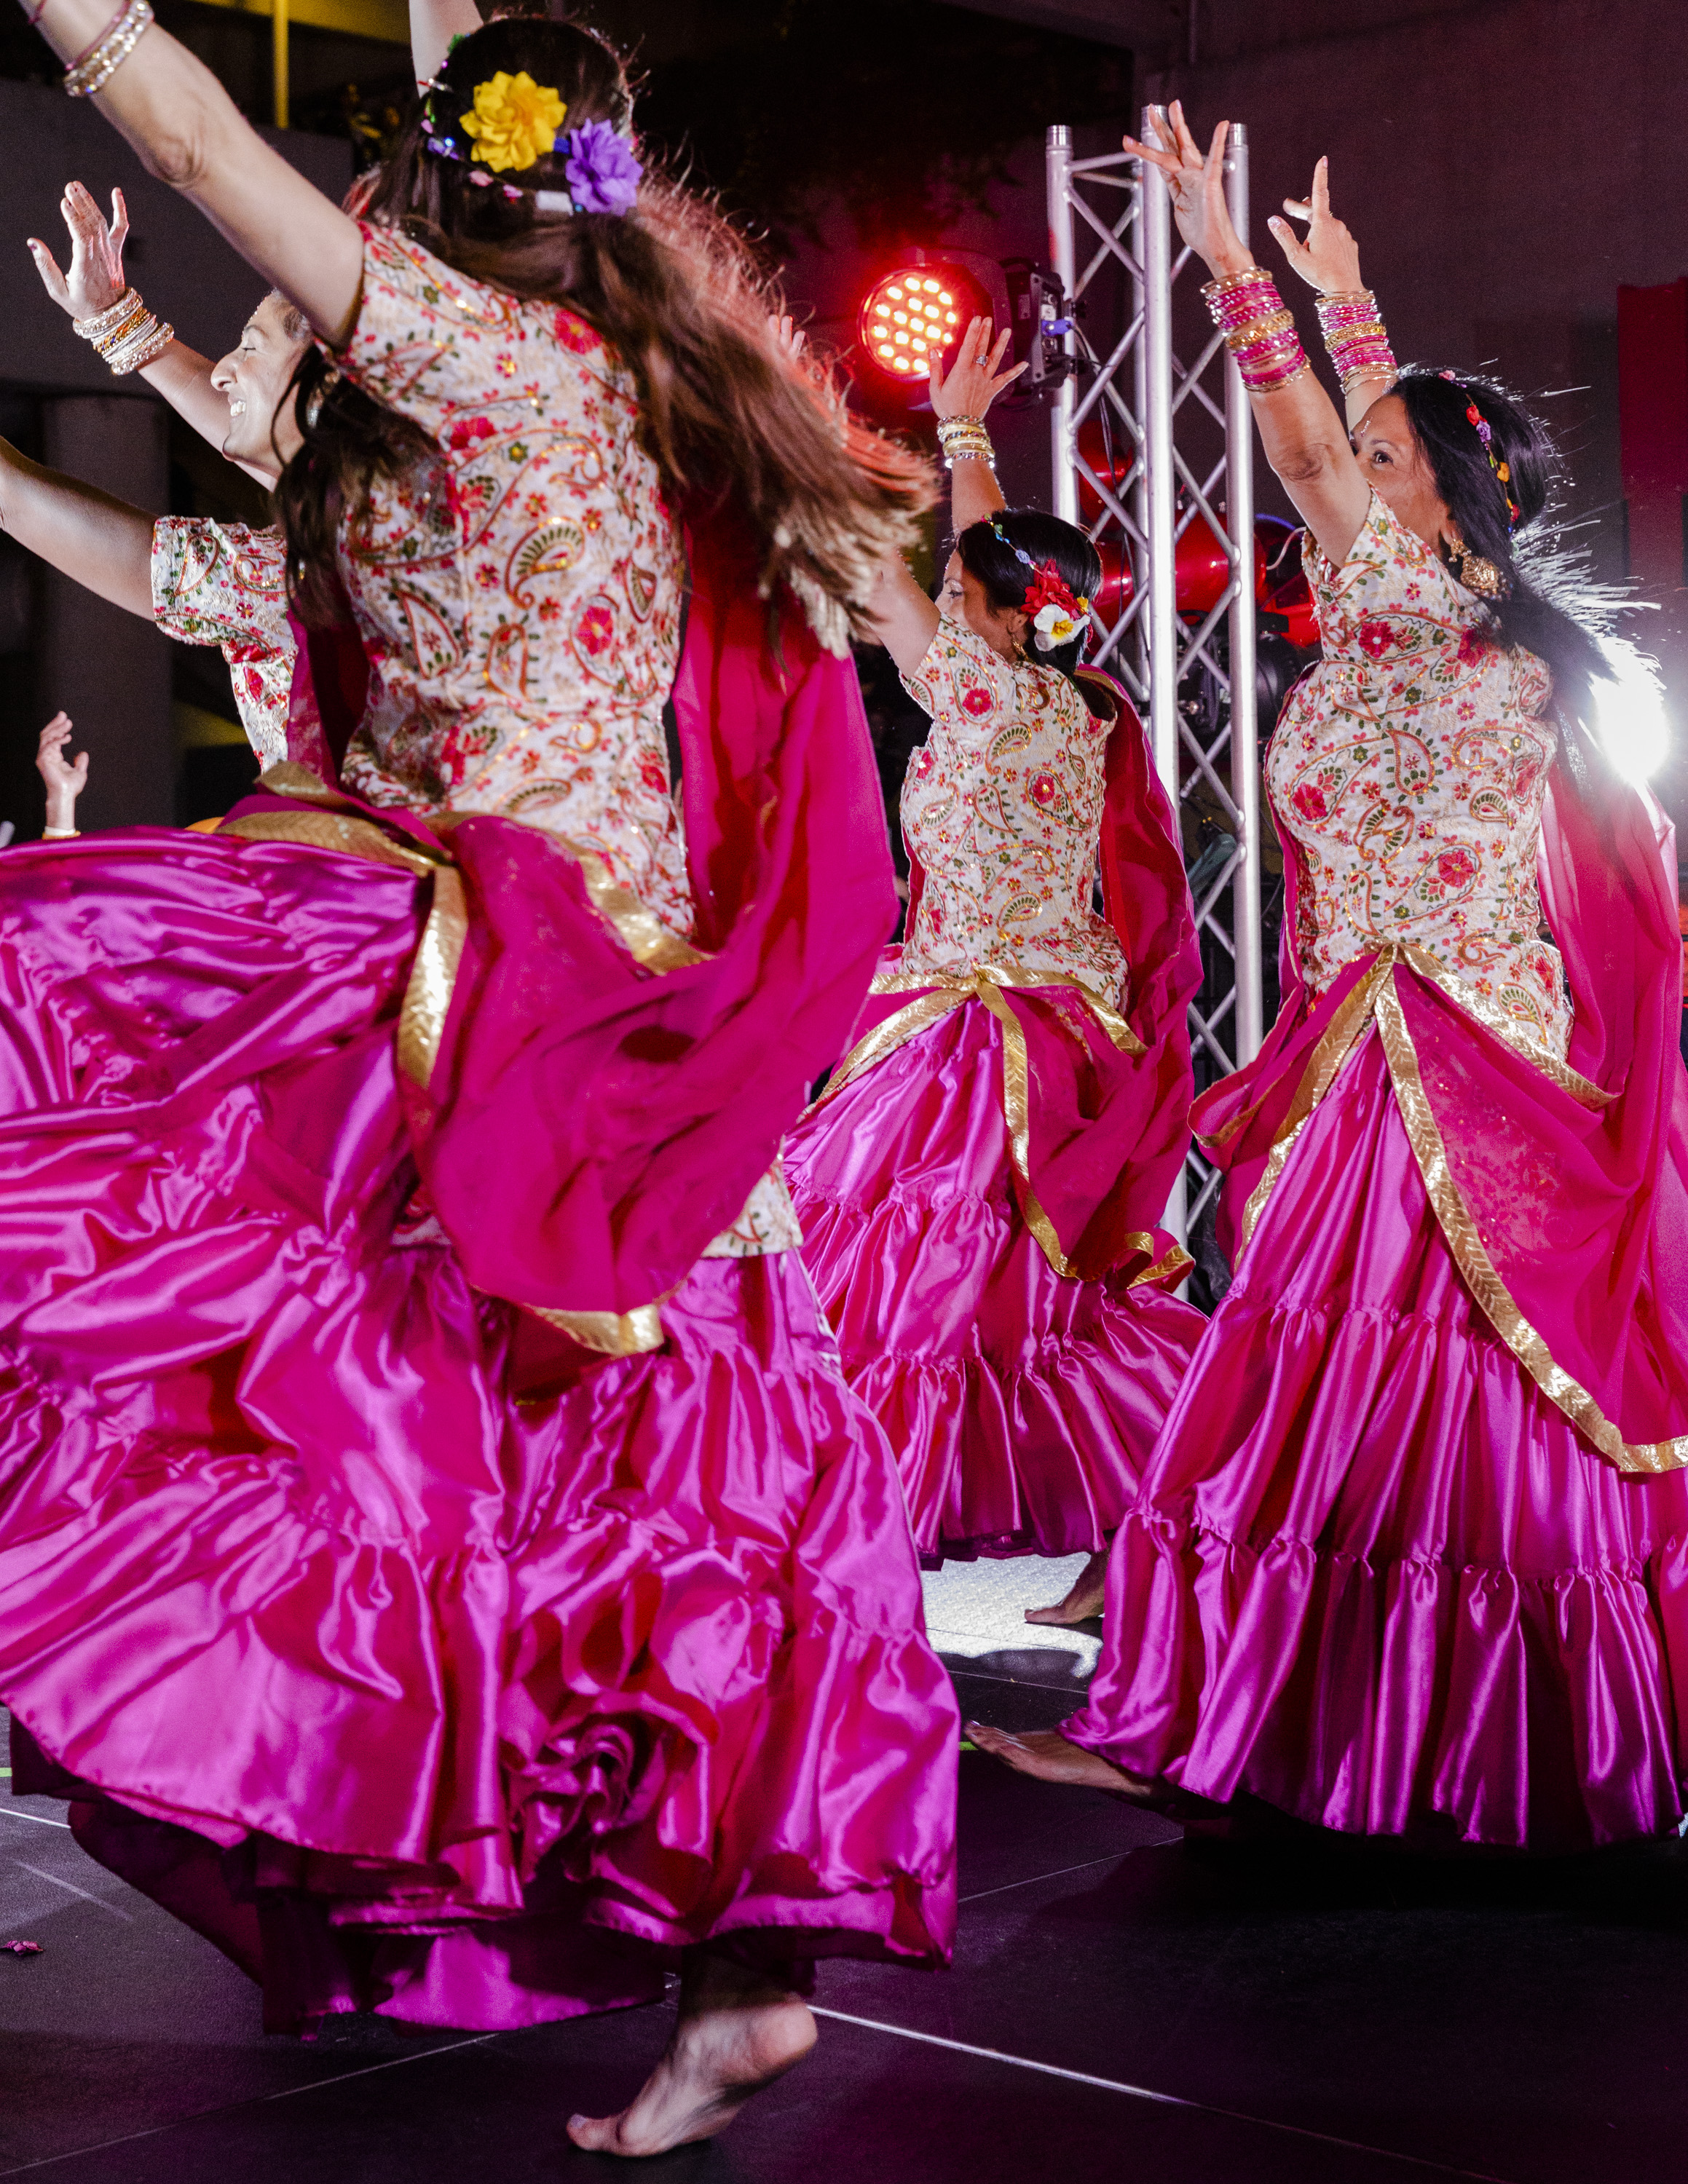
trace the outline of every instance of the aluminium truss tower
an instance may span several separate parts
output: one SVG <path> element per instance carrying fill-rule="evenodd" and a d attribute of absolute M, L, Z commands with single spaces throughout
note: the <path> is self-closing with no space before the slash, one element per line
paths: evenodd
<path fill-rule="evenodd" d="M 1158 170 L 1125 153 L 1076 160 L 1069 128 L 1048 130 L 1046 171 L 1052 265 L 1064 296 L 1066 332 L 1057 337 L 1069 362 L 1053 396 L 1053 512 L 1088 531 L 1117 579 L 1090 658 L 1123 680 L 1144 714 L 1158 772 L 1181 817 L 1206 975 L 1190 1015 L 1199 1088 L 1254 1057 L 1262 1039 L 1261 847 L 1256 724 L 1253 421 L 1240 376 L 1218 335 L 1204 328 L 1188 366 L 1173 349 L 1174 303 L 1203 276 L 1199 262 L 1174 241 L 1168 186 Z M 1179 613 L 1175 571 L 1180 543 L 1193 527 L 1210 563 L 1223 562 L 1217 597 L 1197 611 Z M 1182 1237 L 1216 1193 L 1219 1178 L 1192 1145 L 1167 1220 Z M 1226 163 L 1227 199 L 1239 236 L 1249 238 L 1247 131 L 1233 125 Z"/>

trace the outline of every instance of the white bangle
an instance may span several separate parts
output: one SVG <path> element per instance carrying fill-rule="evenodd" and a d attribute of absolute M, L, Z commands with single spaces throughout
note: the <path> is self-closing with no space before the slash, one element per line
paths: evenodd
<path fill-rule="evenodd" d="M 62 827 L 46 826 L 43 829 L 42 839 L 48 841 L 64 840 L 79 838 L 79 831 L 75 827 Z"/>

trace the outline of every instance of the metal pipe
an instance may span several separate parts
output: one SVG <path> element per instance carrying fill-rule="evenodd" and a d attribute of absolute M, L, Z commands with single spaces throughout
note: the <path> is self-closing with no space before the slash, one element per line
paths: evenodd
<path fill-rule="evenodd" d="M 1177 723 L 1178 655 L 1175 581 L 1175 497 L 1171 355 L 1171 236 L 1170 191 L 1161 171 L 1145 162 L 1141 174 L 1143 249 L 1145 287 L 1143 346 L 1144 363 L 1143 458 L 1146 477 L 1147 634 L 1150 676 L 1150 733 L 1154 762 L 1176 811 L 1179 806 L 1180 766 Z M 1146 109 L 1143 136 L 1149 135 Z"/>
<path fill-rule="evenodd" d="M 289 128 L 289 25 L 288 0 L 271 0 L 272 31 L 273 123 L 277 129 Z"/>
<path fill-rule="evenodd" d="M 1258 753 L 1255 571 L 1254 426 L 1250 404 L 1234 358 L 1227 355 L 1226 385 L 1227 527 L 1238 553 L 1238 590 L 1229 613 L 1232 794 L 1239 818 L 1239 859 L 1233 878 L 1233 909 L 1236 1060 L 1240 1067 L 1257 1055 L 1263 1037 L 1263 992 L 1260 898 L 1261 824 Z M 1227 197 L 1232 222 L 1245 247 L 1249 235 L 1249 144 L 1245 124 L 1232 124 L 1226 166 Z"/>
<path fill-rule="evenodd" d="M 1171 355 L 1171 229 L 1170 192 L 1164 176 L 1150 162 L 1140 166 L 1142 259 L 1144 283 L 1144 323 L 1141 343 L 1144 488 L 1140 504 L 1143 508 L 1148 609 L 1144 617 L 1149 655 L 1149 730 L 1154 764 L 1169 796 L 1176 822 L 1181 821 L 1178 694 L 1179 674 L 1175 568 L 1175 488 Z M 1165 1225 L 1181 1245 L 1187 1238 L 1187 1171 L 1182 1167 L 1164 1216 Z M 1143 142 L 1154 141 L 1146 109 L 1139 133 Z"/>
<path fill-rule="evenodd" d="M 1070 130 L 1064 125 L 1049 125 L 1046 136 L 1046 192 L 1051 269 L 1059 281 L 1068 314 L 1073 309 L 1076 266 L 1071 189 L 1072 148 Z M 1070 368 L 1057 388 L 1050 411 L 1052 513 L 1070 524 L 1078 522 L 1078 495 L 1073 441 L 1073 423 L 1076 392 L 1075 375 Z M 1063 353 L 1070 358 L 1076 353 L 1070 332 L 1062 339 Z"/>

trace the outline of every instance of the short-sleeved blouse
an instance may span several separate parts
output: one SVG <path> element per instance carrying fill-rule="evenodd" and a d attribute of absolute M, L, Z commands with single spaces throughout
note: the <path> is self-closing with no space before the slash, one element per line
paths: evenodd
<path fill-rule="evenodd" d="M 1111 1000 L 1120 994 L 1126 968 L 1118 938 L 1093 908 L 1109 723 L 1093 716 L 1072 680 L 1048 665 L 1004 660 L 969 627 L 945 619 L 917 668 L 902 679 L 932 723 L 925 744 L 913 755 L 899 807 L 904 840 L 924 872 L 924 885 L 901 956 L 903 970 L 962 971 L 976 963 L 1006 961 L 1075 977 Z"/>
<path fill-rule="evenodd" d="M 1348 963 L 1388 941 L 1417 944 L 1551 1056 L 1564 1058 L 1572 1017 L 1558 951 L 1540 939 L 1537 861 L 1542 814 L 1557 737 L 1547 711 L 1551 677 L 1534 655 L 1501 645 L 1487 632 L 1483 604 L 1376 496 L 1346 562 L 1335 568 L 1310 538 L 1303 550 L 1316 598 L 1324 655 L 1291 695 L 1268 748 L 1265 776 L 1277 818 L 1297 857 L 1299 909 L 1294 945 L 1313 994 L 1324 992 Z"/>
<path fill-rule="evenodd" d="M 234 699 L 249 741 L 265 769 L 287 756 L 288 705 L 297 646 L 287 616 L 285 544 L 280 530 L 221 523 L 210 519 L 166 516 L 154 524 L 149 568 L 155 624 L 167 635 L 183 643 L 220 645 L 229 665 Z"/>
<path fill-rule="evenodd" d="M 348 787 L 375 805 L 498 814 L 537 825 L 600 854 L 612 877 L 679 933 L 691 929 L 690 900 L 667 760 L 662 714 L 677 667 L 683 571 L 678 531 L 662 501 L 656 464 L 640 444 L 634 381 L 590 327 L 556 304 L 525 300 L 456 272 L 395 230 L 366 224 L 360 315 L 339 365 L 372 395 L 420 425 L 438 445 L 439 458 L 398 480 L 377 479 L 365 511 L 342 537 L 339 563 L 372 666 L 370 700 L 342 770 Z"/>

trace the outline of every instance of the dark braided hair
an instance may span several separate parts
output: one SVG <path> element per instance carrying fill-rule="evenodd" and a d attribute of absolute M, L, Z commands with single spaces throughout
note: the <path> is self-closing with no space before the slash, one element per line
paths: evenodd
<path fill-rule="evenodd" d="M 1051 560 L 1076 598 L 1094 599 L 1103 582 L 1102 563 L 1093 543 L 1076 526 L 1034 509 L 1014 509 L 970 526 L 958 535 L 955 546 L 964 568 L 979 580 L 991 604 L 1000 613 L 1023 609 L 1031 574 L 1013 549 L 1020 548 L 1039 566 Z M 1098 694 L 1077 679 L 1087 632 L 1083 627 L 1069 644 L 1046 653 L 1028 646 L 1028 656 L 1037 663 L 1053 666 L 1075 682 L 1093 712 L 1098 709 Z"/>

